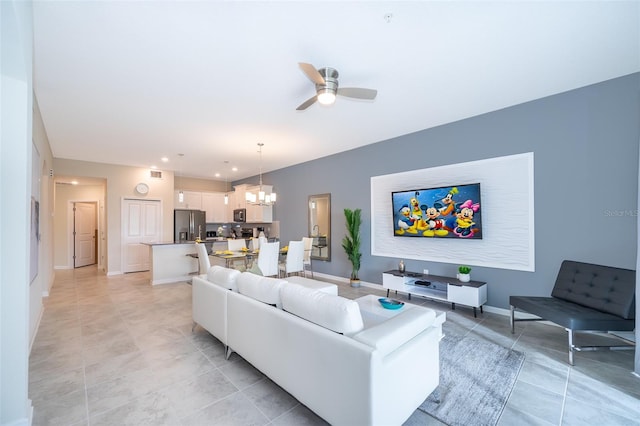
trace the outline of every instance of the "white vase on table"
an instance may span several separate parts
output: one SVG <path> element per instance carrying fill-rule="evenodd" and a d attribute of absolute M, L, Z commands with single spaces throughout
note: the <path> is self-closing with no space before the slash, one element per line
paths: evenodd
<path fill-rule="evenodd" d="M 470 280 L 470 274 L 466 274 L 458 273 L 457 276 L 458 280 L 462 282 L 469 282 Z"/>

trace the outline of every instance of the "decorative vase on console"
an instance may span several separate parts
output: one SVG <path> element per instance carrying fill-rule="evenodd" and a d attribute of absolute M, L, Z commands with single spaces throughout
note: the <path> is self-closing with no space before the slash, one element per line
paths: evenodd
<path fill-rule="evenodd" d="M 462 282 L 469 282 L 470 280 L 470 275 L 471 267 L 467 266 L 462 265 L 464 266 L 459 266 L 458 270 L 457 279 Z"/>

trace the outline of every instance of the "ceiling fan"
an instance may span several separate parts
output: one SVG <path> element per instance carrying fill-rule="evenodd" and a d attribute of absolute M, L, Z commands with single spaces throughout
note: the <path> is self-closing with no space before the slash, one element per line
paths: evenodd
<path fill-rule="evenodd" d="M 377 94 L 377 90 L 371 89 L 350 87 L 338 88 L 338 71 L 332 68 L 328 67 L 317 69 L 312 65 L 307 63 L 299 63 L 300 68 L 315 85 L 316 89 L 316 95 L 307 100 L 297 107 L 296 110 L 304 110 L 317 101 L 321 104 L 326 105 L 333 104 L 337 95 L 358 99 L 373 100 Z"/>

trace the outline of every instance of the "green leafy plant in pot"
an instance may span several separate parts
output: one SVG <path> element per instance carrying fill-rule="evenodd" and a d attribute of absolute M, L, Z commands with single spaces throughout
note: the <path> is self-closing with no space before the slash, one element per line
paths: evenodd
<path fill-rule="evenodd" d="M 469 282 L 470 280 L 470 275 L 471 267 L 463 265 L 458 267 L 458 275 L 457 277 L 459 281 L 464 282 Z"/>
<path fill-rule="evenodd" d="M 360 227 L 362 222 L 361 217 L 361 209 L 352 210 L 345 207 L 344 211 L 346 222 L 347 233 L 342 241 L 342 245 L 352 266 L 352 270 L 350 278 L 351 287 L 360 287 L 360 281 L 358 275 L 360 267 L 361 255 L 360 248 L 361 244 L 360 233 Z"/>

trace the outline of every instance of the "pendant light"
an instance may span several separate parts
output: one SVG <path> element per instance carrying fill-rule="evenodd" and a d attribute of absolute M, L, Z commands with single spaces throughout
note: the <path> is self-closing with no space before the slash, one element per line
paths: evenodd
<path fill-rule="evenodd" d="M 182 153 L 178 153 L 179 161 L 180 161 L 179 168 L 179 177 L 181 176 L 182 166 L 182 160 L 184 156 L 184 154 Z M 180 203 L 184 203 L 184 193 L 180 188 L 178 195 L 178 202 Z"/>
<path fill-rule="evenodd" d="M 225 164 L 225 185 L 224 204 L 227 205 L 228 205 L 229 201 L 228 191 L 227 187 L 228 181 L 228 164 L 229 162 L 225 160 L 224 162 Z"/>
<path fill-rule="evenodd" d="M 258 143 L 259 151 L 258 149 L 260 160 L 259 167 L 259 188 L 257 196 L 248 190 L 245 194 L 245 200 L 251 204 L 265 206 L 271 205 L 275 204 L 277 196 L 275 192 L 272 192 L 268 194 L 264 191 L 263 187 L 262 174 L 262 148 L 264 145 L 264 143 Z"/>

